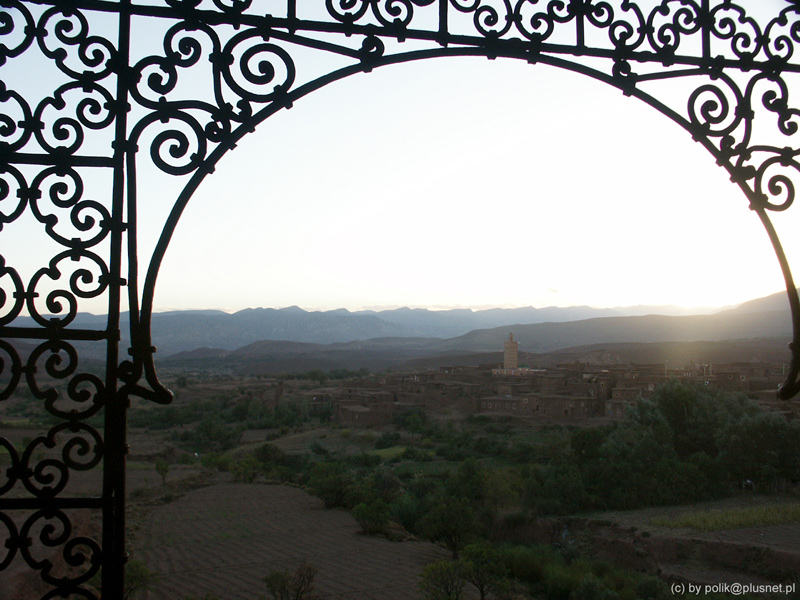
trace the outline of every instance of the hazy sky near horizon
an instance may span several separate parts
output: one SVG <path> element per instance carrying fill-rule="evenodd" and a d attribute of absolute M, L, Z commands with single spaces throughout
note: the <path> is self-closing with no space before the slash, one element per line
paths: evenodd
<path fill-rule="evenodd" d="M 167 252 L 156 286 L 155 310 L 300 306 L 312 310 L 379 308 L 405 306 L 440 308 L 592 305 L 598 307 L 671 304 L 689 307 L 722 307 L 783 290 L 785 284 L 767 234 L 745 198 L 711 156 L 679 126 L 645 104 L 589 77 L 550 67 L 506 59 L 444 58 L 383 67 L 330 84 L 268 119 L 221 160 L 190 201 Z M 151 177 L 140 168 L 140 273 L 144 272 L 162 224 L 183 183 L 179 178 Z M 33 217 L 26 215 L 4 229 L 2 255 L 29 275 L 53 257 L 46 247 L 32 244 Z M 772 215 L 791 265 L 800 271 L 800 207 Z M 48 73 L 29 78 L 30 64 L 11 61 L 3 69 L 17 68 L 22 85 L 48 85 Z M 82 302 L 79 310 L 104 313 L 106 297 Z M 800 145 L 787 139 L 779 145 Z"/>
<path fill-rule="evenodd" d="M 166 257 L 157 286 L 156 304 L 158 309 L 276 307 L 294 305 L 317 310 L 407 306 L 454 307 L 673 304 L 684 306 L 726 306 L 782 290 L 784 282 L 766 233 L 743 195 L 709 154 L 682 129 L 645 104 L 597 81 L 552 67 L 497 60 L 447 58 L 388 67 L 331 84 L 266 121 L 223 160 L 191 201 Z M 796 208 L 773 218 L 781 232 L 797 231 Z M 797 237 L 784 233 L 782 240 L 793 263 L 800 264 Z"/>

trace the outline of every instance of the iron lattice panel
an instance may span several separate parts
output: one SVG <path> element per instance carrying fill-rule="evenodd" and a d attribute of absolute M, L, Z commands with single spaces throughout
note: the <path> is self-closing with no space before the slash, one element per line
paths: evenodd
<path fill-rule="evenodd" d="M 788 2 L 685 0 L 303 0 L 118 0 L 0 0 L 0 155 L 0 230 L 7 234 L 0 251 L 0 402 L 21 394 L 42 405 L 52 425 L 37 438 L 21 442 L 0 436 L 0 558 L 0 572 L 24 561 L 48 590 L 41 597 L 97 598 L 97 578 L 105 598 L 123 597 L 126 411 L 131 395 L 167 404 L 172 396 L 156 378 L 150 332 L 154 285 L 164 253 L 185 205 L 219 159 L 261 122 L 330 82 L 390 64 L 443 56 L 506 57 L 568 69 L 603 81 L 643 101 L 680 125 L 727 170 L 768 232 L 785 278 L 794 326 L 790 374 L 779 393 L 786 400 L 800 391 L 800 305 L 790 270 L 769 215 L 792 207 L 799 174 L 797 132 L 800 113 L 790 99 L 800 68 L 794 52 L 800 41 L 800 10 Z M 180 193 L 170 201 L 153 251 L 139 249 L 138 210 L 147 201 L 143 189 L 160 178 L 180 181 Z M 99 299 L 108 306 L 107 317 L 89 322 L 79 312 L 86 301 Z M 19 240 L 9 236 L 15 222 L 35 223 L 40 238 Z M 72 482 L 84 473 L 99 473 L 93 493 L 73 493 Z M 129 332 L 121 331 L 121 310 L 130 309 Z M 120 355 L 121 335 L 130 333 L 127 354 Z M 24 271 L 33 254 L 39 268 Z M 140 281 L 139 258 L 146 267 Z"/>

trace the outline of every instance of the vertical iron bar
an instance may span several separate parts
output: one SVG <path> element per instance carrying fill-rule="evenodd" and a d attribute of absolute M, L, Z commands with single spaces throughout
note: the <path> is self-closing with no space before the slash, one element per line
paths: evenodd
<path fill-rule="evenodd" d="M 711 57 L 710 42 L 711 31 L 710 11 L 709 0 L 702 0 L 701 5 L 701 24 L 702 46 L 702 56 L 707 64 Z"/>
<path fill-rule="evenodd" d="M 438 24 L 439 43 L 445 46 L 447 45 L 448 29 L 448 4 L 450 0 L 440 0 L 439 5 L 439 26 Z"/>
<path fill-rule="evenodd" d="M 785 384 L 778 392 L 780 398 L 788 400 L 798 393 L 800 387 L 797 382 L 797 377 L 800 372 L 800 300 L 786 256 L 774 227 L 763 207 L 752 207 L 760 219 L 769 237 L 780 265 L 785 281 L 792 319 L 792 326 L 793 332 L 792 341 L 790 345 L 791 355 L 790 371 L 785 380 Z"/>
<path fill-rule="evenodd" d="M 116 60 L 117 81 L 113 187 L 112 194 L 112 219 L 115 225 L 111 237 L 109 269 L 112 277 L 109 287 L 108 330 L 106 376 L 107 399 L 105 409 L 103 495 L 103 565 L 101 587 L 102 598 L 109 599 L 123 599 L 124 585 L 125 543 L 125 475 L 126 435 L 126 410 L 127 396 L 118 392 L 118 379 L 121 288 L 124 282 L 121 276 L 124 226 L 123 212 L 125 207 L 125 157 L 127 152 L 128 70 L 129 66 L 131 17 L 129 0 L 121 0 L 119 5 L 118 44 Z"/>

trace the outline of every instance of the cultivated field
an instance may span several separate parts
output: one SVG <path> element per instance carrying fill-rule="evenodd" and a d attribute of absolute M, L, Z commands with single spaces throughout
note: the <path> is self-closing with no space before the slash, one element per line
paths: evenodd
<path fill-rule="evenodd" d="M 316 589 L 330 599 L 385 600 L 419 600 L 419 573 L 424 565 L 449 555 L 444 549 L 430 543 L 413 541 L 397 542 L 361 535 L 357 523 L 349 513 L 341 510 L 326 510 L 321 501 L 296 488 L 285 486 L 236 484 L 228 483 L 195 490 L 170 503 L 155 507 L 143 519 L 136 537 L 137 551 L 133 557 L 143 560 L 158 576 L 157 584 L 143 597 L 149 600 L 174 600 L 192 596 L 202 599 L 210 594 L 226 600 L 255 600 L 266 592 L 262 578 L 273 569 L 294 569 L 304 561 L 317 568 Z"/>

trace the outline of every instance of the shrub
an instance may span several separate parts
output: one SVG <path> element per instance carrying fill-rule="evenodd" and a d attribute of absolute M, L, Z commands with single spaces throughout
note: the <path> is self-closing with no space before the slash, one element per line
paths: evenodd
<path fill-rule="evenodd" d="M 309 484 L 315 495 L 322 499 L 327 508 L 340 507 L 349 507 L 355 486 L 353 478 L 342 463 L 334 462 L 320 463 L 312 468 L 309 478 Z"/>
<path fill-rule="evenodd" d="M 569 596 L 569 600 L 616 600 L 620 597 L 616 593 L 609 589 L 594 575 L 590 573 L 584 577 L 582 581 L 574 589 Z"/>
<path fill-rule="evenodd" d="M 547 596 L 551 600 L 569 600 L 573 590 L 576 590 L 586 575 L 564 563 L 551 563 L 545 566 L 543 574 L 544 584 Z"/>
<path fill-rule="evenodd" d="M 267 590 L 274 600 L 316 600 L 320 597 L 314 593 L 314 579 L 316 575 L 316 568 L 307 563 L 303 563 L 292 573 L 287 570 L 279 570 L 271 571 L 263 580 L 266 585 Z"/>
<path fill-rule="evenodd" d="M 353 509 L 353 515 L 361 527 L 363 533 L 369 535 L 386 534 L 390 513 L 389 506 L 382 500 L 374 500 L 370 502 L 357 504 Z"/>
<path fill-rule="evenodd" d="M 278 465 L 283 464 L 285 457 L 285 453 L 273 444 L 265 443 L 256 448 L 253 453 L 253 456 L 258 460 L 266 464 L 272 463 Z"/>
<path fill-rule="evenodd" d="M 123 588 L 123 600 L 131 600 L 136 597 L 139 593 L 149 589 L 157 579 L 157 574 L 153 572 L 147 567 L 145 563 L 139 560 L 130 560 L 125 567 L 125 580 Z"/>
<path fill-rule="evenodd" d="M 422 580 L 419 585 L 425 600 L 460 600 L 465 583 L 458 562 L 443 560 L 431 564 L 425 567 L 422 572 Z"/>
<path fill-rule="evenodd" d="M 515 546 L 504 546 L 499 549 L 499 556 L 501 561 L 505 566 L 512 577 L 531 584 L 540 583 L 544 578 L 545 568 L 551 564 L 564 564 L 563 558 L 559 555 L 549 546 L 529 546 L 517 545 Z"/>
<path fill-rule="evenodd" d="M 234 475 L 236 481 L 241 481 L 245 483 L 253 483 L 263 468 L 263 463 L 257 460 L 253 455 L 247 454 L 237 461 L 233 461 L 230 466 L 230 470 Z"/>
<path fill-rule="evenodd" d="M 401 437 L 400 432 L 384 432 L 375 442 L 374 447 L 377 449 L 383 449 L 392 447 L 399 444 Z"/>
<path fill-rule="evenodd" d="M 417 531 L 418 524 L 424 513 L 422 507 L 420 500 L 411 494 L 406 493 L 401 496 L 392 503 L 391 507 L 391 516 L 403 527 L 407 530 L 413 532 Z"/>

